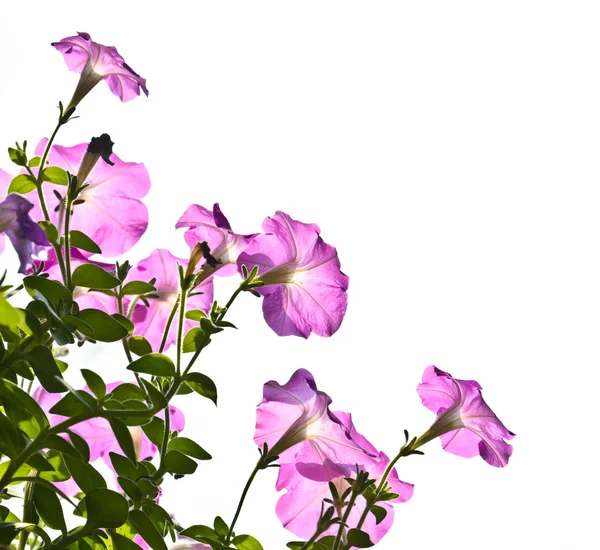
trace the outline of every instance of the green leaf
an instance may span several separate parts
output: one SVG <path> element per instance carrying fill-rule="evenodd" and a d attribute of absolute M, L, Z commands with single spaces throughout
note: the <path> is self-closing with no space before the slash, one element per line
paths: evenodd
<path fill-rule="evenodd" d="M 143 390 L 138 386 L 134 384 L 128 383 L 123 383 L 118 386 L 112 389 L 110 395 L 116 400 L 122 402 L 133 399 L 136 400 L 144 400 L 146 396 Z"/>
<path fill-rule="evenodd" d="M 29 160 L 28 165 L 31 169 L 32 168 L 39 166 L 41 161 L 41 157 L 39 156 L 35 156 Z"/>
<path fill-rule="evenodd" d="M 12 331 L 16 333 L 17 326 L 20 321 L 20 316 L 18 310 L 11 305 L 6 299 L 3 294 L 0 293 L 0 325 L 7 327 Z"/>
<path fill-rule="evenodd" d="M 8 190 L 7 194 L 13 193 L 26 194 L 36 189 L 35 179 L 31 175 L 25 174 L 21 174 L 16 176 L 12 179 L 10 184 Z"/>
<path fill-rule="evenodd" d="M 138 461 L 137 460 L 135 449 L 132 437 L 130 432 L 126 425 L 121 420 L 114 418 L 109 421 L 110 424 L 116 439 L 120 447 L 128 458 L 134 462 Z"/>
<path fill-rule="evenodd" d="M 124 285 L 122 291 L 123 295 L 143 295 L 152 292 L 156 292 L 156 287 L 149 283 L 142 281 L 131 281 Z"/>
<path fill-rule="evenodd" d="M 129 497 L 133 502 L 135 507 L 139 507 L 143 496 L 141 491 L 135 482 L 128 478 L 119 476 L 117 479 L 117 481 L 123 490 Z"/>
<path fill-rule="evenodd" d="M 45 543 L 44 547 L 51 548 L 52 544 L 51 540 L 44 530 L 34 524 L 22 522 L 0 522 L 0 547 L 7 548 L 17 535 L 23 531 L 33 532 L 41 538 Z"/>
<path fill-rule="evenodd" d="M 142 429 L 150 441 L 156 446 L 160 448 L 164 437 L 164 421 L 160 418 L 154 416 L 150 422 L 142 426 L 141 425 Z"/>
<path fill-rule="evenodd" d="M 142 336 L 132 336 L 128 341 L 129 348 L 131 352 L 139 356 L 146 355 L 152 353 L 152 348 L 149 342 Z"/>
<path fill-rule="evenodd" d="M 80 459 L 84 459 L 79 451 L 65 439 L 55 434 L 49 434 L 46 439 L 44 443 L 45 447 L 55 450 L 67 455 Z"/>
<path fill-rule="evenodd" d="M 216 516 L 213 523 L 214 529 L 217 534 L 224 539 L 229 533 L 229 527 L 225 521 L 219 516 Z"/>
<path fill-rule="evenodd" d="M 57 244 L 59 237 L 58 230 L 54 224 L 48 221 L 40 221 L 38 223 L 45 233 L 47 237 L 49 242 L 53 244 Z"/>
<path fill-rule="evenodd" d="M 27 353 L 26 357 L 44 389 L 51 393 L 61 393 L 65 392 L 65 386 L 61 383 L 62 375 L 54 359 L 52 352 L 46 346 L 37 346 Z"/>
<path fill-rule="evenodd" d="M 67 303 L 71 303 L 72 299 L 71 294 L 66 287 L 57 281 L 37 276 L 28 276 L 23 279 L 23 283 L 31 296 L 35 298 L 33 291 L 37 290 L 46 298 L 56 305 L 61 299 Z"/>
<path fill-rule="evenodd" d="M 50 482 L 63 481 L 70 478 L 71 474 L 68 470 L 62 454 L 51 449 L 47 454 L 47 460 L 54 470 L 52 471 L 40 472 L 39 477 Z"/>
<path fill-rule="evenodd" d="M 41 484 L 35 484 L 33 488 L 33 498 L 36 510 L 46 525 L 52 529 L 59 530 L 66 535 L 66 525 L 61 504 L 59 499 L 55 492 Z"/>
<path fill-rule="evenodd" d="M 378 525 L 384 520 L 387 515 L 387 510 L 384 508 L 380 506 L 375 505 L 371 508 L 370 512 L 374 515 L 376 520 L 376 524 Z"/>
<path fill-rule="evenodd" d="M 134 372 L 149 374 L 154 376 L 167 377 L 173 377 L 175 374 L 175 367 L 173 361 L 165 355 L 157 353 L 151 353 L 143 356 L 131 363 L 126 369 L 130 370 Z"/>
<path fill-rule="evenodd" d="M 133 480 L 137 479 L 137 469 L 135 465 L 126 457 L 113 452 L 109 452 L 109 457 L 114 469 L 118 476 L 125 477 L 129 478 Z"/>
<path fill-rule="evenodd" d="M 213 381 L 207 376 L 197 372 L 189 373 L 185 376 L 185 383 L 199 394 L 213 401 L 216 406 L 217 402 L 217 390 Z"/>
<path fill-rule="evenodd" d="M 207 317 L 206 313 L 203 311 L 198 309 L 194 309 L 192 310 L 188 310 L 185 315 L 186 318 L 191 320 L 198 321 L 198 322 L 202 319 Z"/>
<path fill-rule="evenodd" d="M 351 548 L 353 546 L 359 548 L 368 548 L 374 546 L 374 543 L 371 542 L 369 535 L 365 532 L 358 529 L 353 528 L 348 531 L 347 538 L 348 543 Z"/>
<path fill-rule="evenodd" d="M 106 488 L 106 482 L 101 474 L 91 465 L 71 456 L 65 454 L 63 457 L 68 469 L 76 483 L 84 493 L 88 493 L 96 488 Z"/>
<path fill-rule="evenodd" d="M 129 521 L 138 532 L 143 539 L 148 543 L 153 550 L 167 550 L 166 544 L 162 536 L 161 536 L 152 522 L 141 510 L 131 510 L 129 513 Z"/>
<path fill-rule="evenodd" d="M 216 542 L 220 540 L 218 534 L 211 527 L 203 525 L 194 525 L 183 530 L 179 535 L 192 538 L 198 541 L 203 542 L 206 540 L 214 541 Z"/>
<path fill-rule="evenodd" d="M 132 334 L 135 329 L 135 327 L 132 321 L 125 316 L 118 313 L 115 313 L 111 316 L 127 329 L 128 333 L 128 336 Z"/>
<path fill-rule="evenodd" d="M 69 234 L 70 236 L 70 246 L 92 253 L 97 254 L 101 254 L 101 249 L 92 239 L 82 232 L 77 230 L 71 230 Z"/>
<path fill-rule="evenodd" d="M 39 472 L 50 471 L 50 472 L 54 470 L 53 466 L 45 457 L 43 451 L 38 451 L 30 456 L 26 461 L 26 464 Z"/>
<path fill-rule="evenodd" d="M 91 370 L 82 368 L 81 372 L 87 384 L 91 390 L 98 399 L 104 398 L 106 394 L 106 385 L 103 380 L 98 374 Z"/>
<path fill-rule="evenodd" d="M 202 349 L 206 345 L 207 341 L 207 337 L 205 333 L 201 327 L 194 327 L 187 332 L 184 337 L 183 345 L 182 349 L 184 353 L 194 352 L 198 349 Z"/>
<path fill-rule="evenodd" d="M 177 437 L 170 440 L 168 444 L 168 450 L 176 450 L 181 452 L 188 456 L 201 460 L 209 460 L 213 457 L 201 447 L 197 443 L 190 439 L 185 437 Z"/>
<path fill-rule="evenodd" d="M 22 435 L 4 414 L 0 413 L 0 434 L 3 434 L 0 438 L 0 454 L 3 454 L 11 458 L 15 457 L 22 449 L 25 445 Z"/>
<path fill-rule="evenodd" d="M 52 414 L 57 414 L 63 416 L 67 416 L 71 417 L 80 414 L 90 412 L 97 404 L 96 400 L 88 393 L 82 390 L 75 390 L 75 393 L 69 393 L 66 395 L 52 407 L 49 412 Z"/>
<path fill-rule="evenodd" d="M 249 535 L 238 535 L 232 540 L 232 544 L 239 550 L 263 550 L 263 546 L 253 537 Z"/>
<path fill-rule="evenodd" d="M 76 268 L 72 275 L 72 281 L 74 285 L 87 288 L 110 289 L 117 287 L 121 284 L 120 280 L 97 265 L 93 264 L 83 264 Z"/>
<path fill-rule="evenodd" d="M 197 468 L 197 463 L 179 451 L 175 450 L 169 450 L 164 457 L 164 464 L 168 472 L 174 474 L 179 474 L 184 475 L 189 474 L 193 474 Z"/>
<path fill-rule="evenodd" d="M 54 184 L 66 186 L 69 182 L 67 172 L 63 169 L 59 167 L 55 166 L 48 166 L 42 170 L 41 177 L 42 181 L 46 181 Z"/>
<path fill-rule="evenodd" d="M 114 550 L 142 550 L 141 547 L 134 542 L 130 539 L 113 531 L 110 531 L 109 534 L 112 541 Z"/>
<path fill-rule="evenodd" d="M 89 462 L 90 458 L 90 450 L 88 445 L 84 438 L 83 438 L 74 432 L 68 429 L 67 433 L 72 444 L 78 452 L 80 456 L 84 462 Z"/>
<path fill-rule="evenodd" d="M 86 530 L 101 528 L 116 528 L 121 526 L 127 521 L 129 504 L 126 499 L 118 493 L 104 488 L 93 488 L 86 492 L 85 500 L 87 512 Z"/>
<path fill-rule="evenodd" d="M 33 398 L 15 384 L 0 378 L 0 397 L 4 407 L 5 413 L 14 425 L 26 433 L 33 440 L 44 429 L 49 427 L 49 423 L 44 412 Z"/>
<path fill-rule="evenodd" d="M 12 148 L 8 148 L 8 152 L 10 160 L 14 163 L 19 166 L 26 166 L 27 162 L 27 158 L 25 153 L 23 150 L 19 149 Z"/>
<path fill-rule="evenodd" d="M 89 337 L 95 340 L 105 342 L 112 342 L 120 340 L 127 336 L 128 330 L 114 318 L 103 311 L 95 309 L 84 309 L 79 312 L 78 316 L 81 320 L 92 328 L 92 330 L 82 327 L 79 328 L 80 332 Z"/>

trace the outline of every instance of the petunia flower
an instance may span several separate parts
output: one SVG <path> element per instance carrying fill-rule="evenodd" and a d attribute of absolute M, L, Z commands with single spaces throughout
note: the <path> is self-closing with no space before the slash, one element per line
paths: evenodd
<path fill-rule="evenodd" d="M 133 99 L 140 94 L 140 89 L 148 96 L 145 79 L 139 76 L 124 60 L 115 47 L 102 45 L 93 41 L 88 33 L 78 32 L 76 36 L 68 37 L 51 44 L 64 56 L 68 69 L 82 74 L 69 107 L 75 107 L 96 84 L 105 79 L 112 93 L 118 97 L 124 102 Z"/>
<path fill-rule="evenodd" d="M 271 455 L 278 455 L 280 466 L 276 489 L 288 491 L 279 500 L 276 508 L 277 514 L 284 526 L 299 537 L 310 538 L 314 532 L 324 498 L 331 498 L 328 482 L 333 481 L 342 494 L 348 485 L 344 478 L 353 476 L 356 472 L 356 467 L 369 473 L 372 478 L 379 479 L 389 463 L 388 457 L 378 450 L 363 436 L 356 431 L 349 414 L 342 412 L 330 412 L 329 407 L 331 400 L 327 394 L 318 390 L 313 377 L 308 371 L 301 369 L 293 374 L 288 383 L 282 386 L 273 380 L 264 385 L 263 400 L 258 407 L 254 442 L 261 447 L 266 443 Z M 393 512 L 390 505 L 385 505 L 388 515 L 378 526 L 373 518 L 368 518 L 362 528 L 369 533 L 373 542 L 379 540 L 389 529 L 393 521 Z M 397 501 L 404 502 L 412 497 L 413 486 L 398 479 L 393 469 L 388 482 L 399 496 Z M 365 506 L 364 497 L 359 497 L 349 518 L 349 526 L 355 526 Z M 327 534 L 335 532 L 332 528 Z"/>
<path fill-rule="evenodd" d="M 108 421 L 102 418 L 93 418 L 72 426 L 71 430 L 78 435 L 85 439 L 90 451 L 90 462 L 102 459 L 109 468 L 114 471 L 109 453 L 123 454 Z M 31 395 L 45 412 L 52 427 L 67 418 L 48 412 L 63 396 L 59 394 L 46 392 L 42 387 L 38 387 Z M 156 454 L 157 448 L 147 437 L 140 426 L 129 426 L 132 436 L 138 460 L 150 459 Z M 185 419 L 181 410 L 171 405 L 169 410 L 171 430 L 180 432 L 185 426 Z M 68 480 L 60 483 L 59 487 L 68 494 L 73 495 L 80 491 L 73 480 Z M 107 395 L 124 382 L 115 382 L 106 384 Z M 164 419 L 164 411 L 160 411 L 157 416 Z M 89 386 L 85 386 L 82 390 L 90 392 Z"/>
<path fill-rule="evenodd" d="M 31 218 L 30 213 L 34 205 L 21 195 L 12 193 L 0 203 L 0 234 L 6 234 L 10 240 L 18 255 L 20 262 L 19 273 L 25 273 L 28 266 L 32 264 L 32 253 L 37 252 L 40 247 L 49 245 L 46 235 L 39 225 Z M 4 248 L 4 238 L 0 243 L 0 253 Z M 0 175 L 4 180 L 4 175 Z"/>
<path fill-rule="evenodd" d="M 209 275 L 216 272 L 220 275 L 226 276 L 233 275 L 237 270 L 236 264 L 238 257 L 255 235 L 243 235 L 234 233 L 229 222 L 220 209 L 219 204 L 215 202 L 212 212 L 199 205 L 192 205 L 188 207 L 176 224 L 176 228 L 188 227 L 183 237 L 192 251 L 198 243 L 206 241 L 210 249 L 210 254 L 219 262 L 214 267 L 206 264 L 201 268 Z"/>
<path fill-rule="evenodd" d="M 256 265 L 259 269 L 259 279 L 265 286 L 255 289 L 264 296 L 263 311 L 267 324 L 280 336 L 295 335 L 307 338 L 313 332 L 321 336 L 331 336 L 340 326 L 347 308 L 347 291 L 349 279 L 340 269 L 340 264 L 335 247 L 325 243 L 319 235 L 320 231 L 318 225 L 299 222 L 282 212 L 277 212 L 272 218 L 267 218 L 263 223 L 264 234 L 257 235 L 248 245 L 237 261 L 238 267 L 245 265 L 249 270 Z"/>
<path fill-rule="evenodd" d="M 148 282 L 154 277 L 158 298 L 149 298 L 149 307 L 142 306 L 134 319 L 135 329 L 135 334 L 143 336 L 148 340 L 154 350 L 158 349 L 162 340 L 167 321 L 179 294 L 179 276 L 177 264 L 181 264 L 185 268 L 187 264 L 187 260 L 177 258 L 165 249 L 155 249 L 150 256 L 139 262 L 137 266 L 131 269 L 128 275 L 128 281 L 140 280 Z M 206 313 L 210 311 L 213 298 L 213 283 L 211 278 L 206 280 L 193 291 L 201 294 L 189 297 L 186 302 L 186 310 L 199 309 Z M 166 342 L 165 350 L 176 340 L 179 312 L 177 311 L 172 321 Z M 194 326 L 194 321 L 186 320 L 185 325 L 186 331 Z"/>
<path fill-rule="evenodd" d="M 444 450 L 468 458 L 479 455 L 492 466 L 505 467 L 512 453 L 512 446 L 505 441 L 513 438 L 515 434 L 509 431 L 496 416 L 483 399 L 479 383 L 473 380 L 463 380 L 455 379 L 448 373 L 441 370 L 434 366 L 430 366 L 424 371 L 422 383 L 418 385 L 417 391 L 425 406 L 437 414 L 437 419 L 428 431 L 419 438 L 413 447 L 416 448 L 439 436 Z"/>
<path fill-rule="evenodd" d="M 101 248 L 103 256 L 114 257 L 129 251 L 137 242 L 146 230 L 148 225 L 148 210 L 141 200 L 149 191 L 151 182 L 144 164 L 122 161 L 113 153 L 111 157 L 114 167 L 102 161 L 97 163 L 85 181 L 90 186 L 83 190 L 78 198 L 86 202 L 74 206 L 70 226 L 71 230 L 79 230 L 91 238 Z M 48 155 L 49 165 L 58 166 L 73 174 L 77 174 L 82 160 L 89 144 L 84 143 L 71 147 L 54 145 Z M 45 182 L 42 187 L 52 222 L 58 225 L 59 213 L 56 209 L 61 203 L 54 193 L 65 195 L 66 187 Z M 35 150 L 36 154 L 41 155 L 46 146 L 47 139 L 42 139 Z M 36 205 L 34 216 L 43 220 L 37 197 L 32 199 Z"/>
<path fill-rule="evenodd" d="M 6 197 L 9 186 L 12 179 L 11 175 L 0 168 L 0 201 L 3 201 Z M 0 255 L 4 251 L 5 245 L 5 239 L 4 234 L 0 233 Z"/>

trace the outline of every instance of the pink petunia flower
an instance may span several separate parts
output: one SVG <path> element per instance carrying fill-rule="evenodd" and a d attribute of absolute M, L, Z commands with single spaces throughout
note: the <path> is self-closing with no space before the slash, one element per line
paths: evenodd
<path fill-rule="evenodd" d="M 267 218 L 263 223 L 264 234 L 257 235 L 248 245 L 237 261 L 239 269 L 244 264 L 249 270 L 256 265 L 259 269 L 259 279 L 265 286 L 255 289 L 264 296 L 263 311 L 267 324 L 280 336 L 295 335 L 307 338 L 312 332 L 321 336 L 330 336 L 338 330 L 347 309 L 347 291 L 349 279 L 340 269 L 340 264 L 335 247 L 325 243 L 319 235 L 320 231 L 318 225 L 299 222 L 282 212 L 277 212 L 272 218 Z"/>
<path fill-rule="evenodd" d="M 219 204 L 215 202 L 212 212 L 199 205 L 193 205 L 189 206 L 176 224 L 176 228 L 188 227 L 183 237 L 192 250 L 199 242 L 206 241 L 210 249 L 210 253 L 219 263 L 214 267 L 206 264 L 201 268 L 209 274 L 216 272 L 220 275 L 226 276 L 233 275 L 237 270 L 236 264 L 238 257 L 255 235 L 241 235 L 233 232 L 229 222 L 220 209 Z"/>
<path fill-rule="evenodd" d="M 179 276 L 177 264 L 181 264 L 185 270 L 188 261 L 174 256 L 167 249 L 156 249 L 129 272 L 127 281 L 141 280 L 147 282 L 156 277 L 155 287 L 158 298 L 150 298 L 149 303 L 150 307 L 141 306 L 133 320 L 135 325 L 135 334 L 143 336 L 148 340 L 154 350 L 158 350 L 161 342 L 166 324 L 179 293 Z M 213 299 L 213 285 L 212 278 L 208 278 L 193 291 L 201 294 L 189 297 L 186 302 L 186 310 L 199 309 L 206 313 L 210 311 Z M 171 325 L 166 342 L 166 349 L 176 340 L 179 312 L 177 311 Z M 186 331 L 195 326 L 193 321 L 185 320 L 185 327 Z"/>
<path fill-rule="evenodd" d="M 506 428 L 482 398 L 480 385 L 476 381 L 455 379 L 448 373 L 441 370 L 434 366 L 430 366 L 424 371 L 422 383 L 418 385 L 417 391 L 425 406 L 437 414 L 437 419 L 428 431 L 419 438 L 413 447 L 416 448 L 439 436 L 444 450 L 468 458 L 479 455 L 492 466 L 503 467 L 507 465 L 513 449 L 505 440 L 511 440 L 515 435 Z"/>
<path fill-rule="evenodd" d="M 0 202 L 6 198 L 7 194 L 8 188 L 12 179 L 11 175 L 0 168 Z M 0 255 L 4 251 L 5 245 L 5 238 L 3 234 L 0 234 Z"/>
<path fill-rule="evenodd" d="M 301 369 L 293 374 L 288 383 L 282 386 L 274 381 L 266 382 L 263 392 L 263 400 L 258 406 L 255 436 L 254 441 L 261 447 L 266 443 L 272 455 L 279 455 L 280 468 L 276 488 L 288 490 L 279 500 L 276 508 L 277 514 L 284 526 L 299 537 L 310 538 L 314 532 L 324 498 L 330 498 L 329 481 L 334 481 L 341 495 L 348 485 L 344 478 L 355 476 L 356 466 L 369 473 L 372 478 L 379 479 L 389 463 L 389 458 L 354 429 L 350 414 L 339 412 L 332 413 L 329 409 L 331 400 L 327 394 L 317 389 L 314 379 L 308 371 Z M 369 534 L 373 542 L 377 542 L 389 529 L 393 521 L 393 509 L 388 503 L 383 503 L 389 515 L 377 526 L 374 517 L 368 517 L 362 528 Z M 412 498 L 413 486 L 398 479 L 396 471 L 392 470 L 388 480 L 393 489 L 399 496 L 396 501 L 404 502 Z M 355 527 L 365 507 L 365 498 L 359 497 L 349 517 L 349 526 Z M 335 533 L 337 529 L 333 528 L 327 534 Z"/>
<path fill-rule="evenodd" d="M 93 418 L 75 425 L 70 429 L 85 440 L 90 449 L 90 463 L 102 459 L 109 468 L 114 471 L 109 453 L 123 454 L 108 421 L 102 418 Z M 31 395 L 45 412 L 52 427 L 67 418 L 48 412 L 64 395 L 46 392 L 42 387 L 38 387 Z M 156 454 L 157 448 L 147 437 L 140 426 L 128 426 L 132 436 L 138 460 L 150 459 Z M 182 411 L 171 405 L 170 410 L 171 430 L 180 432 L 185 426 L 185 419 Z M 78 494 L 79 490 L 73 479 L 56 484 L 65 492 L 70 495 Z M 124 382 L 114 382 L 105 385 L 108 394 Z M 164 419 L 164 411 L 161 411 L 157 416 Z M 85 386 L 82 390 L 90 392 L 89 387 Z"/>
<path fill-rule="evenodd" d="M 75 107 L 96 84 L 105 79 L 112 93 L 118 97 L 124 102 L 133 99 L 140 94 L 140 89 L 148 96 L 145 79 L 139 76 L 124 60 L 115 47 L 102 45 L 92 41 L 90 35 L 79 31 L 77 36 L 68 37 L 52 44 L 64 57 L 69 70 L 81 73 L 79 82 L 69 107 Z"/>
<path fill-rule="evenodd" d="M 114 257 L 129 251 L 137 242 L 146 230 L 148 225 L 148 210 L 141 200 L 150 190 L 150 179 L 144 164 L 121 161 L 114 153 L 111 158 L 115 165 L 113 167 L 102 161 L 96 164 L 86 181 L 89 185 L 78 198 L 86 201 L 74 207 L 70 227 L 86 234 L 100 247 L 104 256 Z M 48 156 L 50 165 L 58 166 L 73 174 L 77 174 L 83 157 L 88 147 L 87 142 L 70 148 L 54 144 Z M 55 191 L 64 196 L 66 192 L 66 187 L 45 182 L 42 187 L 52 222 L 57 225 L 60 214 L 54 209 L 61 204 L 55 195 Z M 32 201 L 37 205 L 32 215 L 39 220 L 43 219 L 37 196 L 32 196 Z M 46 146 L 47 139 L 42 139 L 36 148 L 35 155 L 41 155 Z"/>

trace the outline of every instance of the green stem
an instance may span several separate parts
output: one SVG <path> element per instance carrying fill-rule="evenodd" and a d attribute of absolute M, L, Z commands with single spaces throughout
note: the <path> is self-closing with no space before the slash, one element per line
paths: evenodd
<path fill-rule="evenodd" d="M 180 298 L 179 295 L 173 306 L 166 324 L 164 330 L 162 339 L 159 350 L 159 354 L 163 352 L 166 346 L 167 339 L 171 325 L 178 307 L 179 305 Z"/>
<path fill-rule="evenodd" d="M 231 540 L 234 530 L 234 528 L 239 516 L 249 489 L 255 477 L 258 472 L 262 467 L 261 460 L 262 462 L 262 456 L 254 468 L 244 488 L 240 499 L 233 519 L 229 529 L 225 544 L 228 546 Z"/>
<path fill-rule="evenodd" d="M 178 377 L 181 373 L 181 360 L 183 344 L 183 333 L 185 316 L 185 312 L 186 298 L 187 290 L 182 289 L 180 296 L 180 309 L 178 323 L 177 350 L 176 367 Z"/>
<path fill-rule="evenodd" d="M 168 444 L 170 436 L 170 407 L 169 405 L 165 408 L 164 431 L 163 439 L 161 447 L 159 467 L 155 473 L 153 478 L 158 479 L 162 477 L 166 471 L 166 469 L 164 466 L 164 460 L 167 453 L 168 448 Z"/>
<path fill-rule="evenodd" d="M 345 529 L 345 525 L 349 517 L 352 510 L 358 494 L 353 491 L 352 495 L 347 505 L 346 510 L 344 514 L 341 518 L 342 522 L 339 527 L 332 550 L 338 550 L 340 543 L 341 543 L 343 534 Z"/>
<path fill-rule="evenodd" d="M 23 522 L 28 523 L 32 523 L 35 517 L 33 498 L 34 484 L 31 482 L 27 482 L 25 486 L 24 492 L 23 515 Z M 30 534 L 28 530 L 23 530 L 20 535 L 18 546 L 18 550 L 25 550 L 26 545 Z M 30 474 L 30 477 L 37 477 L 37 472 Z"/>
<path fill-rule="evenodd" d="M 72 203 L 71 199 L 67 199 L 66 205 L 65 218 L 64 227 L 65 225 L 64 234 L 64 240 L 65 262 L 65 270 L 67 279 L 65 283 L 68 289 L 72 292 L 73 288 L 71 276 L 71 265 L 70 242 L 70 223 Z"/>
<path fill-rule="evenodd" d="M 127 340 L 127 335 L 122 341 L 123 347 L 129 363 L 133 363 L 133 359 L 129 347 Z M 120 292 L 117 297 L 118 307 L 118 311 L 122 316 L 124 311 L 123 306 L 123 297 Z M 140 387 L 143 387 L 140 382 L 139 378 L 138 373 L 134 373 Z"/>
<path fill-rule="evenodd" d="M 314 534 L 309 540 L 304 543 L 300 550 L 309 550 L 310 546 L 315 542 L 320 535 L 321 533 L 318 531 L 314 533 Z"/>

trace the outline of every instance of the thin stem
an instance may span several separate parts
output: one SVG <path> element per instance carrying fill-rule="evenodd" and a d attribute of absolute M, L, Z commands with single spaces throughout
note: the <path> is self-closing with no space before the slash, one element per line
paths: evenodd
<path fill-rule="evenodd" d="M 123 347 L 129 363 L 133 363 L 133 359 L 129 347 L 127 340 L 127 335 L 122 341 Z M 119 292 L 117 297 L 118 309 L 119 313 L 123 316 L 123 297 Z M 142 386 L 140 382 L 138 374 L 134 373 L 139 384 L 141 388 Z"/>
<path fill-rule="evenodd" d="M 33 494 L 34 488 L 33 483 L 28 481 L 25 486 L 24 493 L 23 516 L 23 522 L 27 523 L 31 523 L 35 517 L 33 499 Z M 27 530 L 23 530 L 20 535 L 18 546 L 18 550 L 24 550 L 29 537 L 29 533 Z M 29 476 L 30 477 L 37 477 L 37 471 Z"/>
<path fill-rule="evenodd" d="M 173 306 L 164 329 L 163 335 L 159 349 L 159 353 L 163 352 L 165 348 L 170 328 L 176 312 L 179 305 L 180 298 L 179 295 Z"/>
<path fill-rule="evenodd" d="M 256 475 L 261 468 L 262 470 L 262 466 L 261 462 L 262 458 L 258 461 L 251 474 L 245 486 L 240 499 L 233 519 L 229 529 L 225 544 L 228 545 L 231 540 L 234 530 L 234 528 L 239 516 L 249 489 Z"/>
<path fill-rule="evenodd" d="M 154 479 L 158 479 L 162 477 L 166 471 L 164 464 L 164 460 L 168 450 L 168 446 L 170 435 L 170 404 L 165 409 L 164 427 L 164 431 L 163 440 L 161 446 L 159 467 L 154 475 Z"/>
<path fill-rule="evenodd" d="M 177 350 L 176 367 L 178 377 L 181 373 L 181 360 L 183 344 L 183 333 L 185 316 L 185 312 L 186 298 L 187 290 L 182 289 L 180 296 L 180 309 L 178 323 Z"/>
<path fill-rule="evenodd" d="M 65 218 L 64 227 L 65 225 L 64 234 L 65 269 L 67 280 L 65 283 L 68 289 L 71 291 L 73 290 L 71 275 L 71 265 L 70 242 L 70 221 L 71 215 L 72 203 L 71 199 L 67 199 L 66 205 Z"/>
<path fill-rule="evenodd" d="M 308 550 L 313 543 L 317 540 L 321 533 L 318 531 L 313 534 L 313 535 L 309 540 L 304 543 L 300 550 Z"/>
<path fill-rule="evenodd" d="M 342 521 L 339 527 L 332 550 L 337 550 L 342 540 L 343 533 L 345 529 L 346 523 L 349 517 L 352 510 L 358 494 L 353 491 L 350 499 L 347 505 L 346 510 L 341 520 Z"/>

